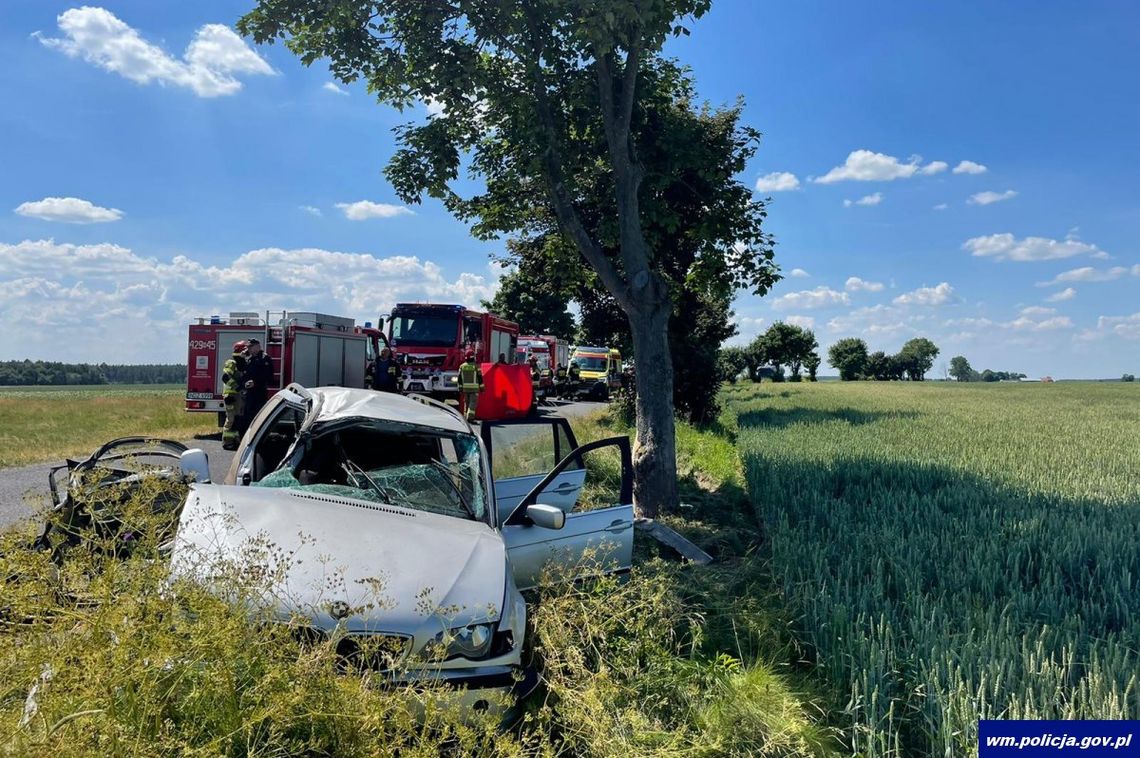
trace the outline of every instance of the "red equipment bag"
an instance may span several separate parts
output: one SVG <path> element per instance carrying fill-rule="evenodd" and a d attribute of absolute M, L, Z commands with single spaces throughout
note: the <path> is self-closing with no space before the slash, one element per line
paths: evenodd
<path fill-rule="evenodd" d="M 528 416 L 534 400 L 530 366 L 515 364 L 498 364 L 484 363 L 481 367 L 484 379 L 485 389 L 480 395 L 476 411 L 476 419 L 481 420 L 494 420 L 520 418 Z"/>

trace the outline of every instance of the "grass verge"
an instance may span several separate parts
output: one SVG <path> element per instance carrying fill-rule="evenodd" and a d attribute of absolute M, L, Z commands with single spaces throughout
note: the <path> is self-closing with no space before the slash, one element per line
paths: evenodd
<path fill-rule="evenodd" d="M 87 454 L 114 437 L 142 434 L 186 440 L 196 434 L 216 431 L 215 414 L 188 413 L 183 410 L 184 389 L 178 388 L 151 388 L 143 386 L 131 390 L 98 388 L 61 388 L 55 391 L 18 389 L 0 391 L 0 468 Z"/>

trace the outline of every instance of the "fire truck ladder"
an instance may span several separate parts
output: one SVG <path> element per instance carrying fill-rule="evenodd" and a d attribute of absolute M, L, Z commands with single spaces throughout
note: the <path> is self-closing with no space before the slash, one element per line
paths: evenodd
<path fill-rule="evenodd" d="M 274 370 L 275 383 L 280 387 L 284 377 L 284 368 L 285 353 L 284 344 L 288 312 L 284 310 L 277 312 L 267 310 L 264 322 L 264 336 L 263 343 L 265 352 L 269 357 Z M 276 322 L 279 326 L 276 331 L 277 339 L 274 339 L 274 316 L 280 317 Z M 276 358 L 270 348 L 271 344 L 279 347 Z"/>

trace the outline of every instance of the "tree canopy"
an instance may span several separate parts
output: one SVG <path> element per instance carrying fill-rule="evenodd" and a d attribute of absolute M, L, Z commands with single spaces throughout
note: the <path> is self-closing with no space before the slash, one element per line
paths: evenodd
<path fill-rule="evenodd" d="M 844 338 L 833 344 L 828 350 L 829 363 L 840 372 L 840 379 L 845 380 L 855 380 L 864 375 L 867 366 L 868 356 L 867 344 L 860 338 Z"/>

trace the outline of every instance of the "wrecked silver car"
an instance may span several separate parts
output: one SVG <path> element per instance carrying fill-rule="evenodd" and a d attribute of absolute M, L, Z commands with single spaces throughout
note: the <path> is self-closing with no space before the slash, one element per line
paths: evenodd
<path fill-rule="evenodd" d="M 275 570 L 271 609 L 280 620 L 303 618 L 314 633 L 333 640 L 358 666 L 399 680 L 426 679 L 460 686 L 462 702 L 477 708 L 488 708 L 488 695 L 526 687 L 522 655 L 527 609 L 521 592 L 536 585 L 552 563 L 562 577 L 630 569 L 634 530 L 628 437 L 617 437 L 577 447 L 568 423 L 560 418 L 482 424 L 479 436 L 454 409 L 428 399 L 344 388 L 305 388 L 291 384 L 263 408 L 244 437 L 223 485 L 194 483 L 183 509 L 171 557 L 174 576 L 203 577 L 220 561 L 249 560 L 250 555 L 288 557 Z M 578 500 L 587 479 L 586 454 L 604 447 L 621 459 L 621 482 L 614 506 L 582 510 Z M 510 450 L 526 450 L 508 462 Z"/>

